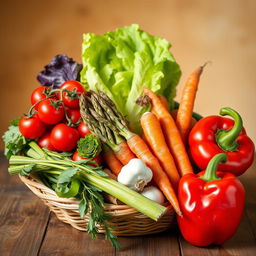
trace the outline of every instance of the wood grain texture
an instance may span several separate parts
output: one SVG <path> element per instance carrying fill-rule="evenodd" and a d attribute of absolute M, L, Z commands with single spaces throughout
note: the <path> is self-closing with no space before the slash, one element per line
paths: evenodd
<path fill-rule="evenodd" d="M 14 190 L 11 192 L 1 192 L 0 201 L 0 255 L 6 256 L 11 255 L 30 256 L 37 255 L 47 226 L 49 215 L 49 209 L 30 192 L 15 192 Z"/>
<path fill-rule="evenodd" d="M 96 240 L 92 240 L 90 236 L 84 232 L 82 232 L 70 227 L 70 225 L 63 223 L 58 220 L 54 214 L 51 214 L 51 218 L 47 230 L 46 235 L 39 253 L 40 256 L 56 255 L 67 256 L 71 255 L 80 256 L 94 256 L 99 255 L 110 256 L 114 254 L 115 250 L 108 241 L 105 240 L 104 235 L 99 235 Z"/>
<path fill-rule="evenodd" d="M 117 256 L 132 256 L 136 255 L 143 256 L 149 256 L 160 255 L 162 256 L 167 255 L 176 256 L 180 256 L 180 253 L 178 241 L 178 233 L 177 229 L 172 229 L 168 231 L 160 234 L 142 236 L 144 237 L 120 237 L 119 240 L 123 249 L 115 251 Z"/>

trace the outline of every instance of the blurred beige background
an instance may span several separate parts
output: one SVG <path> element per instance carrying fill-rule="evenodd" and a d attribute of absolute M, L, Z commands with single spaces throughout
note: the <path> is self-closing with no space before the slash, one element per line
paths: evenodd
<path fill-rule="evenodd" d="M 209 60 L 213 62 L 205 70 L 202 76 L 196 102 L 195 110 L 204 115 L 217 114 L 221 106 L 230 106 L 241 112 L 248 134 L 256 141 L 255 125 L 256 111 L 255 107 L 256 87 L 256 32 L 255 28 L 256 22 L 256 1 L 230 0 L 231 1 L 219 0 L 212 1 L 208 0 L 175 1 L 169 0 L 131 0 L 127 1 L 115 0 L 71 0 L 60 0 L 20 1 L 8 0 L 1 3 L 0 10 L 1 14 L 0 71 L 1 90 L 0 109 L 0 135 L 7 128 L 9 121 L 18 117 L 29 109 L 30 101 L 30 95 L 33 89 L 39 85 L 36 79 L 37 73 L 47 64 L 53 56 L 59 53 L 65 53 L 80 62 L 82 33 L 90 32 L 101 33 L 133 23 L 139 23 L 141 28 L 152 34 L 167 38 L 173 45 L 171 49 L 183 72 L 182 78 L 178 89 L 177 100 L 179 100 L 182 86 L 188 75 L 196 67 Z"/>

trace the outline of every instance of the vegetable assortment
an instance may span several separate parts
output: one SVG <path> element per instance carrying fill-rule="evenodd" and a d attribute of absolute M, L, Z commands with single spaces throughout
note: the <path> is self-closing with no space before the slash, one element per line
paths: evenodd
<path fill-rule="evenodd" d="M 45 185 L 52 189 L 60 197 L 68 198 L 75 197 L 79 202 L 79 213 L 81 217 L 90 216 L 87 231 L 94 239 L 98 233 L 97 225 L 104 226 L 106 237 L 116 248 L 120 246 L 112 232 L 114 228 L 109 225 L 110 217 L 104 212 L 104 205 L 108 199 L 103 196 L 103 192 L 110 195 L 156 221 L 167 211 L 166 206 L 171 205 L 177 214 L 178 223 L 182 234 L 187 241 L 198 246 L 206 246 L 213 243 L 221 244 L 231 237 L 238 227 L 243 211 L 245 194 L 243 186 L 236 177 L 246 171 L 252 163 L 255 149 L 253 144 L 243 128 L 241 116 L 232 108 L 222 108 L 219 116 L 202 117 L 193 111 L 199 80 L 205 65 L 198 68 L 190 75 L 184 87 L 180 103 L 174 102 L 175 90 L 181 74 L 179 66 L 169 51 L 170 45 L 165 39 L 153 36 L 139 29 L 138 25 L 131 25 L 103 35 L 87 34 L 83 35 L 82 54 L 82 65 L 65 55 L 56 55 L 37 77 L 41 85 L 32 92 L 30 100 L 32 105 L 27 114 L 12 122 L 8 130 L 3 137 L 5 144 L 5 153 L 10 162 L 9 173 L 26 176 L 37 175 Z M 194 175 L 193 164 L 205 171 Z M 222 117 L 229 114 L 234 120 Z"/>

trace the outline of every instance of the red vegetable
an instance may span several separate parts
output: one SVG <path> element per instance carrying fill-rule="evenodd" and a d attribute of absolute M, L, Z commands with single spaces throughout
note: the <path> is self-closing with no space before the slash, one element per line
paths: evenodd
<path fill-rule="evenodd" d="M 79 132 L 81 137 L 85 137 L 87 134 L 91 134 L 91 133 L 88 127 L 84 122 L 83 120 L 79 125 L 77 129 L 78 129 Z"/>
<path fill-rule="evenodd" d="M 25 138 L 32 139 L 36 139 L 43 135 L 46 129 L 46 125 L 39 119 L 38 114 L 34 114 L 34 116 L 28 118 L 25 116 L 22 117 L 19 122 L 19 129 L 21 133 Z"/>
<path fill-rule="evenodd" d="M 64 117 L 65 112 L 64 111 L 63 104 L 58 101 L 54 99 L 47 99 L 38 104 L 38 115 L 39 117 L 44 123 L 49 124 L 55 124 L 61 121 Z"/>
<path fill-rule="evenodd" d="M 250 167 L 253 162 L 255 149 L 252 140 L 247 136 L 243 126 L 241 117 L 237 112 L 229 108 L 223 108 L 219 111 L 221 115 L 229 115 L 235 119 L 233 120 L 219 116 L 209 116 L 199 120 L 192 130 L 189 136 L 189 144 L 191 156 L 198 167 L 202 170 L 206 168 L 211 158 L 216 154 L 225 152 L 228 157 L 228 162 L 219 165 L 218 171 L 225 171 L 230 172 L 238 176 L 242 174 Z"/>
<path fill-rule="evenodd" d="M 73 162 L 74 161 L 77 161 L 85 159 L 89 159 L 81 156 L 80 156 L 78 151 L 75 151 L 75 152 L 72 157 Z M 102 159 L 100 154 L 98 155 L 94 158 L 91 160 L 94 161 L 99 165 L 103 164 L 102 163 Z M 89 165 L 96 167 L 96 165 L 92 163 Z"/>
<path fill-rule="evenodd" d="M 81 110 L 77 109 L 66 108 L 66 111 L 67 115 L 71 120 L 73 124 L 77 123 L 81 118 L 80 111 Z"/>
<path fill-rule="evenodd" d="M 42 86 L 35 88 L 31 95 L 31 104 L 33 105 L 41 100 L 45 99 L 47 97 L 47 93 L 49 93 L 49 87 L 45 86 Z M 36 111 L 38 109 L 38 105 L 36 105 L 35 107 Z"/>
<path fill-rule="evenodd" d="M 71 108 L 79 108 L 79 98 L 81 94 L 85 92 L 85 91 L 82 85 L 78 82 L 74 80 L 71 80 L 66 82 L 61 85 L 60 89 L 64 90 L 68 90 L 67 91 L 63 91 L 62 96 L 63 103 L 68 107 Z M 60 100 L 61 98 L 61 96 L 59 92 L 58 96 Z"/>
<path fill-rule="evenodd" d="M 216 173 L 217 166 L 220 161 L 227 161 L 227 156 L 223 152 L 213 157 L 209 163 L 206 171 L 198 174 L 188 174 L 182 177 L 179 184 L 179 188 L 178 197 L 183 215 L 182 217 L 178 216 L 178 221 L 179 227 L 184 238 L 193 245 L 200 246 L 207 246 L 211 244 L 215 244 L 219 245 L 223 243 L 227 240 L 234 234 L 238 227 L 241 219 L 244 207 L 245 195 L 244 187 L 236 177 L 232 173 L 218 172 Z"/>
<path fill-rule="evenodd" d="M 59 151 L 70 151 L 74 149 L 77 145 L 77 142 L 80 136 L 79 137 L 79 132 L 75 129 L 70 127 L 65 124 L 61 123 L 62 124 L 57 124 L 52 130 L 50 136 L 50 141 L 54 148 L 55 148 Z"/>
<path fill-rule="evenodd" d="M 52 145 L 50 141 L 50 133 L 48 133 L 46 134 L 39 139 L 37 143 L 41 148 L 46 148 L 52 151 L 56 151 L 56 150 Z"/>

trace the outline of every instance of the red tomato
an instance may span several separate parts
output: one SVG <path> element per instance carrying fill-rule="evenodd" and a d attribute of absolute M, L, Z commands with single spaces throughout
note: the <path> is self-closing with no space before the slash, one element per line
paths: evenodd
<path fill-rule="evenodd" d="M 77 161 L 85 159 L 88 159 L 79 155 L 78 151 L 75 151 L 74 155 L 73 153 L 72 159 L 73 161 Z M 98 155 L 94 158 L 91 160 L 94 161 L 99 165 L 103 164 L 102 163 L 101 155 L 100 154 Z M 95 164 L 89 164 L 92 166 L 97 167 Z"/>
<path fill-rule="evenodd" d="M 78 122 L 81 117 L 80 112 L 80 111 L 81 110 L 77 109 L 66 108 L 66 112 L 68 117 L 71 119 L 72 123 L 74 123 L 74 124 Z"/>
<path fill-rule="evenodd" d="M 42 148 L 46 148 L 52 151 L 56 151 L 56 150 L 52 145 L 50 141 L 50 133 L 48 133 L 46 134 L 39 139 L 37 143 L 38 143 L 38 145 Z"/>
<path fill-rule="evenodd" d="M 31 95 L 31 104 L 33 105 L 39 101 L 46 98 L 46 94 L 43 94 L 48 90 L 50 90 L 50 88 L 46 86 L 41 86 L 34 89 L 34 90 Z M 36 105 L 35 107 L 36 111 L 38 109 L 38 105 Z"/>
<path fill-rule="evenodd" d="M 84 122 L 83 120 L 79 125 L 78 128 L 77 128 L 79 132 L 81 137 L 85 137 L 87 135 L 91 133 L 89 129 Z"/>
<path fill-rule="evenodd" d="M 61 121 L 64 117 L 64 108 L 62 104 L 57 102 L 57 100 L 53 99 L 47 99 L 38 104 L 38 113 L 39 117 L 44 123 L 49 124 L 55 124 Z"/>
<path fill-rule="evenodd" d="M 74 96 L 73 98 L 69 96 L 67 92 L 64 91 L 62 95 L 62 98 L 63 102 L 67 107 L 72 108 L 79 108 L 79 97 L 82 93 L 86 92 L 85 91 L 82 85 L 78 82 L 74 80 L 69 80 L 71 81 L 67 81 L 60 86 L 60 89 L 64 89 L 70 91 L 70 93 L 75 92 L 79 93 L 75 95 Z M 58 96 L 60 100 L 60 92 L 58 95 Z"/>
<path fill-rule="evenodd" d="M 74 149 L 77 145 L 77 142 L 79 139 L 80 138 L 79 133 L 76 129 L 70 127 L 65 124 L 61 123 L 62 124 L 57 124 L 52 130 L 50 136 L 50 141 L 54 148 L 55 148 L 59 151 L 70 151 Z"/>
<path fill-rule="evenodd" d="M 36 114 L 32 117 L 28 118 L 25 116 L 22 117 L 19 122 L 19 129 L 21 133 L 25 138 L 32 139 L 36 139 L 43 135 L 46 129 L 46 125 L 40 120 L 37 114 Z"/>

